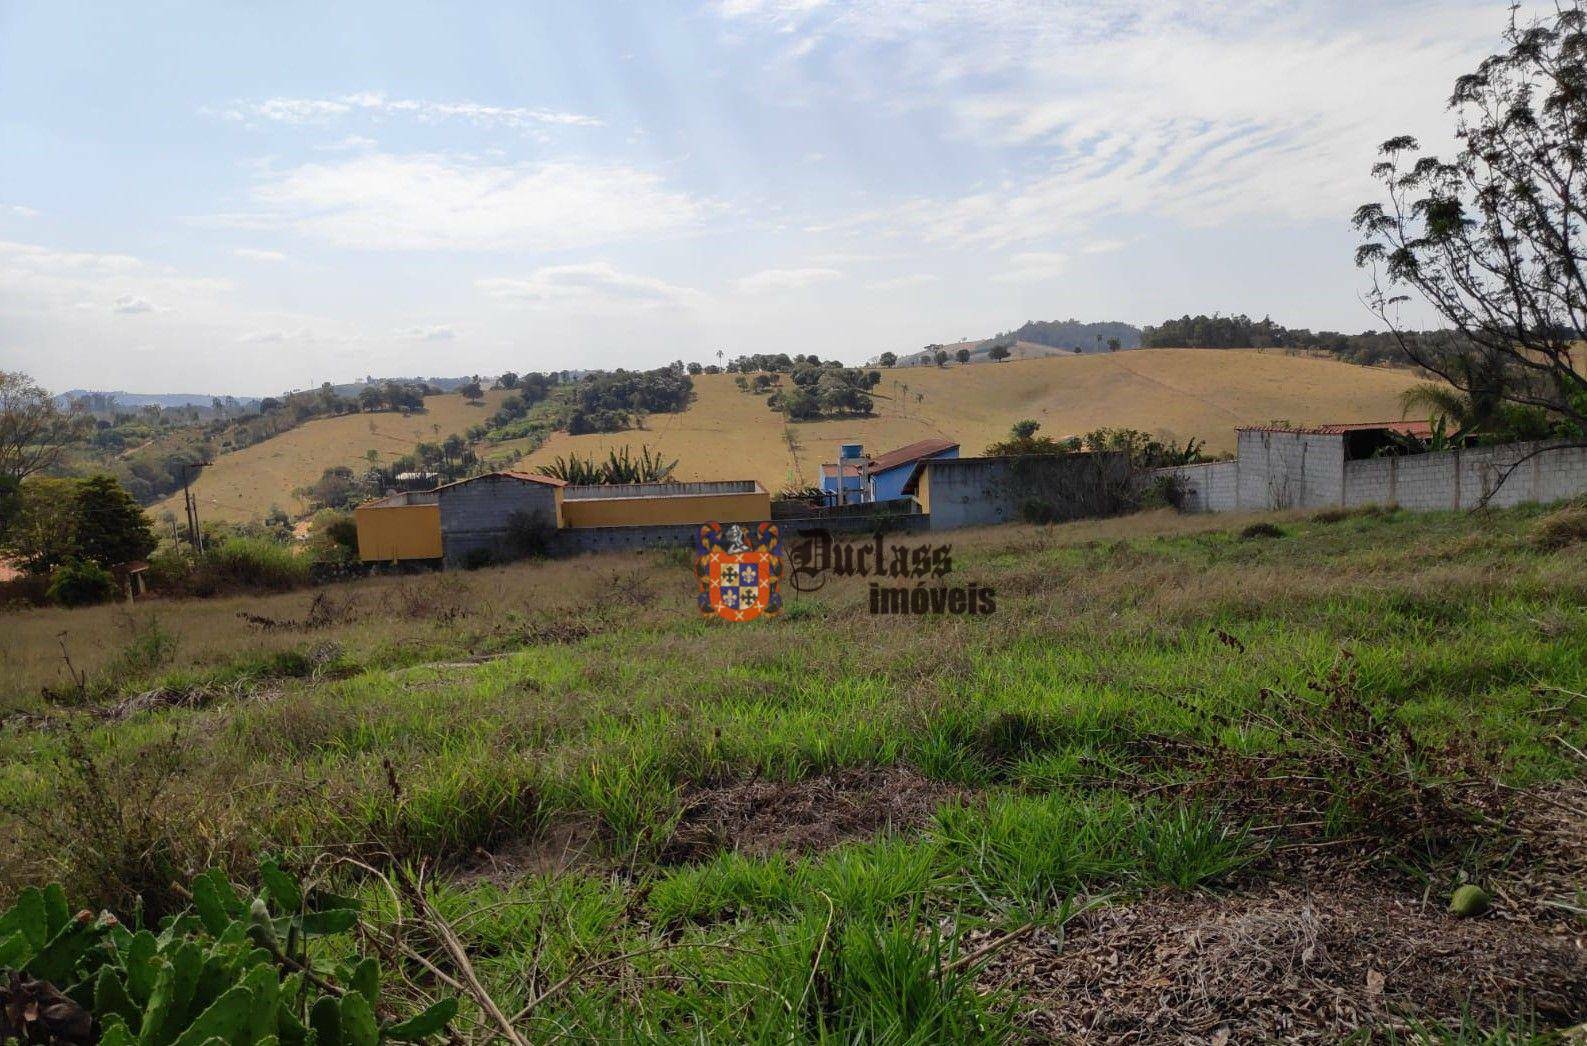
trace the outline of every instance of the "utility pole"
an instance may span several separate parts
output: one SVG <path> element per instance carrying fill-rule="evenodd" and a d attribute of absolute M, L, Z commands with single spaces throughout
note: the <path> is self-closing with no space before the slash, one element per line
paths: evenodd
<path fill-rule="evenodd" d="M 190 491 L 190 483 L 193 470 L 212 464 L 211 462 L 183 463 L 183 482 L 184 504 L 187 517 L 190 543 L 197 553 L 203 551 L 196 498 Z"/>

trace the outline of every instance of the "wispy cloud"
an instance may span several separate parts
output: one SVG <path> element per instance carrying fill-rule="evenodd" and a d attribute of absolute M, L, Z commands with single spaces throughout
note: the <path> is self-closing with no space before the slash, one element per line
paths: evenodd
<path fill-rule="evenodd" d="M 807 268 L 768 269 L 739 278 L 734 285 L 741 293 L 756 294 L 792 290 L 840 279 L 844 274 L 838 269 L 813 267 Z"/>
<path fill-rule="evenodd" d="M 316 163 L 264 174 L 252 192 L 258 208 L 249 212 L 208 217 L 200 222 L 243 228 L 288 229 L 342 246 L 378 250 L 552 250 L 585 247 L 635 238 L 667 236 L 700 224 L 713 208 L 709 203 L 668 188 L 657 174 L 621 164 L 546 163 L 535 165 L 508 165 L 443 154 L 401 155 L 375 153 L 330 163 Z"/>
<path fill-rule="evenodd" d="M 147 299 L 131 294 L 124 294 L 117 297 L 111 306 L 113 313 L 128 315 L 155 312 L 157 307 Z"/>
<path fill-rule="evenodd" d="M 213 300 L 216 294 L 232 288 L 228 280 L 184 275 L 171 267 L 153 264 L 124 253 L 70 250 L 19 242 L 0 242 L 0 300 L 10 300 L 15 306 L 37 310 L 86 309 L 125 315 L 170 311 L 162 302 Z"/>
<path fill-rule="evenodd" d="M 868 289 L 879 291 L 889 291 L 935 284 L 941 282 L 941 277 L 930 273 L 917 273 L 878 280 L 871 282 L 866 285 Z"/>
<path fill-rule="evenodd" d="M 288 256 L 284 253 L 276 250 L 251 248 L 235 248 L 232 253 L 237 257 L 252 261 L 275 262 L 281 262 L 286 261 Z"/>
<path fill-rule="evenodd" d="M 1060 277 L 1068 267 L 1068 257 L 1061 252 L 1024 252 L 1013 255 L 1011 267 L 991 277 L 995 282 L 1012 283 L 1026 283 L 1041 282 Z"/>
<path fill-rule="evenodd" d="M 829 216 L 813 228 L 877 230 L 961 249 L 1011 245 L 1058 236 L 1079 237 L 1120 217 L 1163 216 L 1192 227 L 1255 218 L 1283 222 L 1341 219 L 1373 189 L 1367 174 L 1377 142 L 1407 130 L 1433 142 L 1448 134 L 1443 102 L 1450 86 L 1493 42 L 1504 12 L 1484 0 L 1418 0 L 1373 10 L 1369 26 L 1350 5 L 1317 5 L 1294 0 L 1107 0 L 1079 5 L 1030 0 L 969 4 L 948 0 L 875 0 L 843 5 L 786 0 L 739 0 L 718 5 L 719 14 L 753 46 L 780 51 L 782 63 L 811 91 L 843 91 L 847 104 L 930 113 L 961 140 L 1007 157 L 1010 175 L 986 187 L 917 198 L 862 214 Z M 835 83 L 817 73 L 832 66 L 856 71 Z M 823 42 L 819 58 L 793 42 L 815 37 Z"/>
<path fill-rule="evenodd" d="M 598 262 L 542 267 L 525 276 L 487 278 L 476 281 L 476 287 L 489 297 L 504 302 L 538 308 L 556 308 L 577 311 L 619 311 L 665 307 L 684 307 L 704 304 L 704 296 L 698 291 L 651 277 L 624 272 L 608 262 Z"/>
<path fill-rule="evenodd" d="M 12 204 L 0 204 L 0 213 L 3 213 L 22 218 L 32 218 L 40 216 L 41 212 L 33 208 L 22 205 Z"/>
<path fill-rule="evenodd" d="M 485 127 L 542 128 L 553 126 L 601 127 L 604 122 L 592 116 L 548 108 L 492 105 L 471 101 L 446 101 L 394 98 L 380 92 L 358 92 L 331 97 L 274 97 L 266 99 L 238 101 L 216 108 L 206 108 L 204 112 L 229 120 L 246 123 L 268 123 L 293 125 L 326 124 L 351 116 L 363 116 L 380 119 L 409 118 L 426 124 L 457 120 Z"/>
<path fill-rule="evenodd" d="M 428 342 L 440 342 L 453 340 L 457 335 L 457 329 L 450 325 L 420 325 L 400 328 L 393 332 L 393 336 L 401 340 Z"/>

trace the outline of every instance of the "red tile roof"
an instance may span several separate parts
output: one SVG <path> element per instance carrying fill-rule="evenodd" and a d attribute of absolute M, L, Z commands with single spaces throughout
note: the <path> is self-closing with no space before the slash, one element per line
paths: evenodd
<path fill-rule="evenodd" d="M 947 451 L 959 447 L 957 442 L 939 437 L 933 437 L 914 442 L 879 455 L 870 461 L 869 471 L 873 473 L 884 471 Z"/>

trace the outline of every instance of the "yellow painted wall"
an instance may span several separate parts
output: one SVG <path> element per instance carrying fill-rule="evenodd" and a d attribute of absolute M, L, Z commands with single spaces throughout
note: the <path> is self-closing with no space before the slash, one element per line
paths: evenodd
<path fill-rule="evenodd" d="M 929 514 L 930 510 L 929 480 L 932 470 L 928 467 L 923 469 L 919 481 L 916 497 L 923 513 Z"/>
<path fill-rule="evenodd" d="M 363 561 L 384 561 L 414 559 L 434 559 L 442 556 L 442 547 L 439 505 L 434 504 L 391 506 L 361 506 L 355 509 L 359 554 Z"/>
<path fill-rule="evenodd" d="M 699 524 L 709 522 L 756 522 L 770 519 L 770 494 L 763 490 L 750 493 L 739 493 L 575 500 L 565 500 L 562 505 L 563 523 L 570 528 L 680 524 Z"/>

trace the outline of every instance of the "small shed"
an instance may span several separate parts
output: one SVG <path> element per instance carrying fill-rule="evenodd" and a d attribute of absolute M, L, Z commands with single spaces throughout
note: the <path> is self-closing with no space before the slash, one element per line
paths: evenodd
<path fill-rule="evenodd" d="M 360 506 L 355 510 L 360 558 L 372 562 L 428 560 L 460 565 L 474 558 L 510 558 L 521 530 L 539 527 L 552 533 L 562 525 L 562 480 L 530 473 L 507 471 L 472 477 L 426 491 L 398 493 Z"/>

